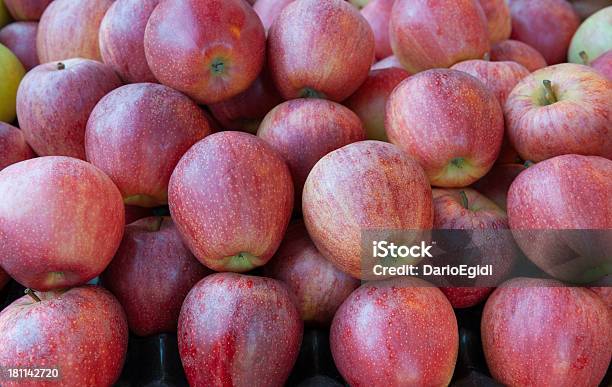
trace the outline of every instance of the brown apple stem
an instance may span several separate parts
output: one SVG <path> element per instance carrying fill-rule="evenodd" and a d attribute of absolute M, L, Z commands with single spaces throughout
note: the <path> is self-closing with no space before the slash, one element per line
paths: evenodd
<path fill-rule="evenodd" d="M 64 70 L 65 68 L 65 64 L 62 62 L 58 62 L 57 65 L 57 69 L 60 70 Z"/>
<path fill-rule="evenodd" d="M 489 61 L 491 60 L 491 56 L 489 52 L 488 52 L 484 54 L 483 59 L 485 61 Z"/>
<path fill-rule="evenodd" d="M 545 92 L 545 100 L 548 106 L 555 103 L 558 102 L 553 89 L 552 84 L 550 80 L 544 80 L 543 83 L 544 88 Z"/>
<path fill-rule="evenodd" d="M 468 199 L 466 194 L 465 191 L 461 190 L 459 193 L 461 201 L 461 204 L 463 208 L 468 209 L 469 205 Z"/>
<path fill-rule="evenodd" d="M 588 66 L 589 64 L 589 59 L 588 55 L 585 51 L 581 51 L 579 54 L 580 57 L 583 62 L 583 64 Z"/>
<path fill-rule="evenodd" d="M 29 288 L 25 289 L 24 293 L 31 297 L 35 302 L 41 302 L 41 299 L 36 295 L 34 291 Z"/>

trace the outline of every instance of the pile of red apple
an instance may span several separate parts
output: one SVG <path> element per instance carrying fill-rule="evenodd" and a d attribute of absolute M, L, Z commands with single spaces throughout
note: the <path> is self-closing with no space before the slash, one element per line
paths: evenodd
<path fill-rule="evenodd" d="M 612 8 L 607 1 L 523 0 L 73 0 L 0 0 L 0 25 L 15 19 L 0 30 L 0 221 L 0 289 L 12 278 L 29 290 L 0 313 L 0 372 L 10 368 L 57 367 L 65 386 L 109 386 L 117 381 L 126 358 L 128 331 L 140 336 L 177 332 L 184 373 L 192 386 L 279 386 L 285 383 L 298 356 L 304 325 L 329 328 L 334 363 L 351 386 L 446 386 L 452 381 L 459 345 L 455 310 L 486 302 L 481 322 L 482 346 L 493 379 L 510 386 L 598 386 L 612 358 L 612 293 L 608 287 L 571 287 L 559 281 L 591 283 L 612 274 Z M 552 279 L 514 278 L 495 288 L 437 288 L 416 277 L 364 282 L 361 237 L 364 230 L 509 229 L 515 237 L 497 241 L 490 259 L 508 267 L 518 249 Z M 593 243 L 541 231 L 593 230 L 598 237 Z M 36 381 L 10 380 L 0 374 L 0 385 L 36 385 Z M 102 286 L 86 284 L 99 276 Z M 168 205 L 170 216 L 157 216 Z"/>

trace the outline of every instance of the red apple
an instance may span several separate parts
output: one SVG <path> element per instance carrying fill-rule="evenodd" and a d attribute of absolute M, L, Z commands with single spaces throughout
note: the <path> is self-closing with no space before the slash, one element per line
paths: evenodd
<path fill-rule="evenodd" d="M 396 1 L 391 12 L 389 31 L 390 40 L 393 52 L 405 69 L 412 73 L 417 73 L 428 69 L 440 67 L 449 67 L 458 62 L 469 59 L 480 59 L 490 50 L 489 36 L 486 16 L 476 0 L 447 0 L 436 2 L 428 0 L 415 0 L 413 1 Z"/>
<path fill-rule="evenodd" d="M 56 384 L 70 386 L 111 386 L 119 379 L 126 356 L 128 341 L 128 329 L 125 314 L 117 300 L 107 291 L 99 287 L 87 286 L 55 292 L 38 293 L 18 299 L 0 313 L 0 366 L 5 376 L 8 369 L 30 369 L 41 368 L 58 369 L 58 379 L 31 379 L 3 380 L 7 386 L 20 385 L 47 385 Z"/>
<path fill-rule="evenodd" d="M 28 71 L 39 64 L 36 48 L 36 40 L 38 24 L 37 22 L 15 22 L 6 26 L 0 30 L 0 43 L 3 44 L 11 50 L 23 65 L 27 72 Z"/>
<path fill-rule="evenodd" d="M 453 308 L 459 309 L 472 307 L 481 303 L 487 299 L 487 298 L 494 289 L 493 287 L 439 287 L 451 304 Z"/>
<path fill-rule="evenodd" d="M 185 152 L 193 145 L 211 132 L 208 122 L 201 109 L 186 96 L 168 87 L 152 83 L 140 83 L 121 87 L 111 92 L 101 99 L 92 112 L 88 121 L 85 136 L 85 145 L 87 160 L 107 174 L 119 188 L 126 204 L 152 207 L 166 204 L 169 179 L 176 165 Z"/>
<path fill-rule="evenodd" d="M 195 144 L 178 163 L 171 177 L 169 187 L 169 205 L 172 216 L 188 247 L 202 263 L 214 270 L 244 272 L 265 264 L 277 250 L 289 222 L 293 207 L 294 190 L 289 169 L 281 156 L 264 141 L 250 134 L 229 131 L 212 134 Z"/>
<path fill-rule="evenodd" d="M 53 0 L 4 0 L 7 9 L 14 19 L 20 21 L 38 21 L 45 10 Z"/>
<path fill-rule="evenodd" d="M 505 40 L 493 46 L 490 53 L 490 59 L 493 61 L 513 61 L 519 63 L 532 72 L 547 66 L 546 60 L 544 58 L 537 50 L 525 43 L 515 40 Z"/>
<path fill-rule="evenodd" d="M 486 174 L 493 165 L 500 151 L 504 130 L 504 122 L 501 107 L 494 94 L 479 80 L 461 71 L 442 69 L 434 69 L 411 76 L 395 88 L 387 103 L 385 125 L 389 139 L 414 158 L 425 170 L 432 185 L 443 187 L 463 187 L 471 184 Z"/>
<path fill-rule="evenodd" d="M 37 38 L 37 52 L 41 63 L 77 58 L 93 59 L 98 61 L 102 61 L 99 45 L 98 35 L 101 22 L 108 8 L 113 4 L 113 0 L 54 0 L 50 5 L 40 20 Z"/>
<path fill-rule="evenodd" d="M 271 26 L 278 16 L 281 13 L 285 6 L 294 1 L 295 0 L 257 0 L 253 6 L 254 11 L 258 14 L 266 31 L 268 31 Z"/>
<path fill-rule="evenodd" d="M 441 291 L 422 280 L 414 278 L 397 278 L 385 281 L 366 283 L 350 295 L 337 312 L 332 324 L 330 336 L 332 354 L 337 367 L 348 384 L 355 386 L 367 385 L 380 386 L 445 386 L 449 384 L 453 374 L 458 352 L 458 331 L 457 322 L 452 307 Z"/>
<path fill-rule="evenodd" d="M 387 57 L 393 55 L 389 38 L 389 23 L 391 11 L 393 6 L 394 0 L 372 0 L 361 10 L 361 14 L 368 22 L 373 30 L 375 41 L 375 54 L 377 58 L 382 59 Z"/>
<path fill-rule="evenodd" d="M 494 166 L 487 175 L 473 184 L 473 188 L 491 200 L 505 211 L 507 207 L 507 194 L 512 183 L 519 174 L 527 168 L 522 164 L 500 164 Z"/>
<path fill-rule="evenodd" d="M 607 286 L 603 287 L 589 287 L 589 289 L 596 293 L 604 302 L 608 307 L 610 309 L 612 309 L 612 286 L 611 288 L 609 283 Z"/>
<path fill-rule="evenodd" d="M 120 243 L 124 225 L 124 210 L 120 193 L 110 179 L 94 166 L 81 160 L 65 157 L 41 157 L 13 164 L 0 172 L 0 266 L 22 285 L 42 291 L 65 288 L 85 283 L 100 274 L 111 260 Z"/>
<path fill-rule="evenodd" d="M 610 0 L 569 0 L 572 5 L 582 20 L 586 19 L 601 9 L 610 6 Z"/>
<path fill-rule="evenodd" d="M 612 127 L 611 123 L 612 111 L 612 82 L 596 71 L 586 66 L 574 64 L 560 64 L 539 70 L 519 82 L 510 95 L 505 106 L 505 113 L 507 132 L 510 141 L 524 160 L 541 161 L 558 155 L 569 154 L 596 155 L 612 159 Z"/>
<path fill-rule="evenodd" d="M 484 309 L 481 326 L 483 346 L 487 363 L 495 379 L 504 385 L 519 386 L 597 386 L 606 373 L 612 354 L 612 315 L 602 301 L 592 292 L 584 288 L 566 287 L 560 282 L 541 279 L 518 278 L 507 282 L 504 286 L 497 289 L 489 298 Z"/>
<path fill-rule="evenodd" d="M 176 331 L 180 311 L 183 301 L 193 286 L 209 273 L 208 269 L 201 265 L 183 244 L 174 224 L 169 217 L 148 217 L 126 226 L 122 242 L 113 260 L 102 276 L 103 285 L 115 295 L 125 310 L 130 330 L 141 337 Z"/>
<path fill-rule="evenodd" d="M 20 85 L 17 95 L 17 115 L 26 139 L 36 153 L 42 156 L 57 155 L 68 156 L 85 159 L 84 137 L 87 121 L 94 107 L 103 96 L 121 85 L 120 80 L 110 67 L 99 62 L 86 59 L 77 58 L 59 62 L 53 62 L 40 65 L 26 74 Z"/>
<path fill-rule="evenodd" d="M 489 38 L 492 45 L 510 38 L 512 27 L 512 22 L 509 7 L 505 0 L 478 0 L 487 18 L 488 24 Z"/>
<path fill-rule="evenodd" d="M 600 56 L 595 60 L 591 62 L 591 67 L 597 70 L 601 73 L 608 78 L 608 80 L 612 81 L 612 49 Z"/>
<path fill-rule="evenodd" d="M 301 205 L 302 190 L 307 177 L 314 165 L 324 156 L 330 152 L 351 143 L 364 140 L 365 136 L 362 124 L 358 116 L 347 108 L 334 102 L 320 99 L 298 99 L 286 102 L 278 106 L 268 113 L 260 126 L 257 135 L 265 141 L 285 159 L 292 175 L 296 199 L 295 203 L 298 209 Z"/>
<path fill-rule="evenodd" d="M 342 0 L 300 0 L 287 5 L 273 24 L 269 32 L 268 43 L 268 57 L 271 74 L 280 93 L 286 99 L 317 96 L 339 102 L 351 95 L 366 79 L 374 57 L 375 42 L 373 33 L 368 23 L 354 7 Z"/>
<path fill-rule="evenodd" d="M 389 68 L 397 68 L 404 69 L 400 62 L 399 61 L 396 56 L 392 55 L 377 62 L 372 65 L 371 70 L 377 70 Z"/>
<path fill-rule="evenodd" d="M 580 19 L 569 3 L 565 0 L 508 0 L 512 18 L 512 39 L 518 40 L 527 43 L 542 54 L 548 64 L 556 64 L 566 61 L 567 53 L 572 37 L 579 26 Z"/>
<path fill-rule="evenodd" d="M 102 20 L 99 31 L 99 44 L 102 61 L 112 67 L 125 83 L 150 82 L 157 82 L 147 63 L 144 47 L 144 39 L 145 29 L 150 16 L 154 9 L 158 4 L 160 0 L 116 0 L 110 7 Z"/>
<path fill-rule="evenodd" d="M 21 130 L 9 124 L 0 121 L 0 170 L 1 170 L 10 165 L 24 160 L 36 157 L 30 146 L 26 143 L 25 138 Z"/>
<path fill-rule="evenodd" d="M 229 273 L 220 273 L 208 276 L 197 284 L 188 295 L 181 310 L 178 329 L 179 351 L 189 384 L 196 386 L 229 385 L 245 386 L 249 385 L 282 386 L 286 381 L 297 358 L 302 337 L 303 329 L 299 314 L 286 287 L 280 282 L 272 279 Z"/>
<path fill-rule="evenodd" d="M 10 278 L 6 272 L 0 268 L 0 291 L 7 285 L 10 280 Z"/>
<path fill-rule="evenodd" d="M 612 6 L 608 6 L 592 15 L 582 23 L 574 35 L 569 48 L 568 57 L 569 62 L 582 64 L 586 60 L 588 66 L 588 61 L 597 59 L 606 52 L 612 50 Z"/>
<path fill-rule="evenodd" d="M 241 0 L 185 0 L 183 1 L 164 1 L 157 6 L 150 17 L 146 28 L 144 42 L 146 58 L 150 68 L 157 79 L 162 83 L 183 92 L 202 104 L 216 103 L 232 97 L 246 90 L 262 70 L 265 48 L 265 31 L 257 15 L 250 6 Z"/>

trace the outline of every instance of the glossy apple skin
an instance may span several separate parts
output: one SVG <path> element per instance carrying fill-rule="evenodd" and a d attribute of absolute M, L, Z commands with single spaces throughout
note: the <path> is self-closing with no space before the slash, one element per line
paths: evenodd
<path fill-rule="evenodd" d="M 288 164 L 293 180 L 297 208 L 301 207 L 301 200 L 303 188 L 308 175 L 316 163 L 324 156 L 332 151 L 351 143 L 364 140 L 365 134 L 363 126 L 358 116 L 347 108 L 335 102 L 319 99 L 296 99 L 281 104 L 268 113 L 259 128 L 257 135 L 278 152 Z"/>
<path fill-rule="evenodd" d="M 305 224 L 312 239 L 320 252 L 338 268 L 356 278 L 366 277 L 367 268 L 362 268 L 361 257 L 361 230 L 430 230 L 433 223 L 433 213 L 431 189 L 424 172 L 420 166 L 397 147 L 387 143 L 376 141 L 361 141 L 343 147 L 326 155 L 317 163 L 308 176 L 304 187 L 302 207 Z"/>
<path fill-rule="evenodd" d="M 392 93 L 387 103 L 385 125 L 389 139 L 416 160 L 424 168 L 432 185 L 442 187 L 463 187 L 471 184 L 486 174 L 493 165 L 500 151 L 504 130 L 504 123 L 502 110 L 494 94 L 480 81 L 462 71 L 442 69 L 434 69 L 414 75 L 399 84 Z"/>
<path fill-rule="evenodd" d="M 564 0 L 508 0 L 512 18 L 512 31 L 511 38 L 527 43 L 541 53 L 549 65 L 565 62 L 570 42 L 580 23 L 580 19 L 569 3 Z"/>
<path fill-rule="evenodd" d="M 458 351 L 458 333 L 457 322 L 452 307 L 441 291 L 424 281 L 414 278 L 395 278 L 390 280 L 366 283 L 352 293 L 342 305 L 333 320 L 330 336 L 331 348 L 334 360 L 341 374 L 350 385 L 389 386 L 445 386 L 449 384 L 454 370 Z"/>
<path fill-rule="evenodd" d="M 10 165 L 18 162 L 36 157 L 30 146 L 26 143 L 25 138 L 21 130 L 9 124 L 0 121 L 0 170 L 1 170 Z"/>
<path fill-rule="evenodd" d="M 509 7 L 505 0 L 479 0 L 479 3 L 483 10 L 487 18 L 489 35 L 490 42 L 492 45 L 507 39 L 510 37 L 512 28 L 512 22 Z"/>
<path fill-rule="evenodd" d="M 599 56 L 595 61 L 591 62 L 591 67 L 592 67 L 604 75 L 608 78 L 608 80 L 612 81 L 612 50 L 611 50 Z"/>
<path fill-rule="evenodd" d="M 507 282 L 490 296 L 485 306 L 481 323 L 482 340 L 487 363 L 494 378 L 505 385 L 570 386 L 597 386 L 604 376 L 610 362 L 612 347 L 611 314 L 604 303 L 592 292 L 584 288 L 566 287 L 560 282 L 541 279 L 517 278 Z"/>
<path fill-rule="evenodd" d="M 120 243 L 124 225 L 124 209 L 119 191 L 108 177 L 92 165 L 81 160 L 65 157 L 41 157 L 14 164 L 0 171 L 0 194 L 3 199 L 0 204 L 0 265 L 16 280 L 24 286 L 43 291 L 65 288 L 85 283 L 100 274 L 110 262 Z"/>
<path fill-rule="evenodd" d="M 227 385 L 238 386 L 283 386 L 297 358 L 302 338 L 303 326 L 299 314 L 285 285 L 274 279 L 229 273 L 219 273 L 208 276 L 197 284 L 188 295 L 181 310 L 178 332 L 179 351 L 189 384 L 195 386 Z"/>
<path fill-rule="evenodd" d="M 612 50 L 612 6 L 608 6 L 592 15 L 582 23 L 574 35 L 569 48 L 568 57 L 568 61 L 574 63 L 584 64 L 580 54 L 583 50 L 591 62 L 596 59 L 606 52 Z"/>
<path fill-rule="evenodd" d="M 367 77 L 374 57 L 375 44 L 374 35 L 368 23 L 354 7 L 342 0 L 330 0 L 323 2 L 316 0 L 301 0 L 287 5 L 273 24 L 269 31 L 268 42 L 268 64 L 274 81 L 282 96 L 287 99 L 316 96 L 339 102 L 351 95 Z"/>
<path fill-rule="evenodd" d="M 356 113 L 364 124 L 367 139 L 372 140 L 388 141 L 384 124 L 385 118 L 385 109 L 387 101 L 392 92 L 399 83 L 410 76 L 410 73 L 400 68 L 391 67 L 379 70 L 372 70 L 366 80 L 355 93 L 342 103 Z"/>
<path fill-rule="evenodd" d="M 263 268 L 266 276 L 276 279 L 286 284 L 295 297 L 297 309 L 306 324 L 323 327 L 329 326 L 337 310 L 344 301 L 360 284 L 359 280 L 355 279 L 338 269 L 330 262 L 323 257 L 312 242 L 302 221 L 297 221 L 289 226 L 284 239 L 273 259 Z"/>
<path fill-rule="evenodd" d="M 393 6 L 394 0 L 372 0 L 361 10 L 361 14 L 368 22 L 373 30 L 375 41 L 375 52 L 376 58 L 381 59 L 393 55 L 389 38 L 389 23 L 391 11 Z"/>
<path fill-rule="evenodd" d="M 201 262 L 213 270 L 243 272 L 265 264 L 277 250 L 288 225 L 293 208 L 294 191 L 290 172 L 282 156 L 264 141 L 251 134 L 227 131 L 213 134 L 195 144 L 180 160 L 171 177 L 169 187 L 169 200 L 170 212 L 187 246 Z"/>
<path fill-rule="evenodd" d="M 494 45 L 493 46 L 490 53 L 490 59 L 493 61 L 513 61 L 519 63 L 532 72 L 547 66 L 546 60 L 544 58 L 536 49 L 523 42 L 516 40 L 505 40 Z"/>
<path fill-rule="evenodd" d="M 497 164 L 484 177 L 473 184 L 473 188 L 491 200 L 505 211 L 507 207 L 507 194 L 512 183 L 520 173 L 526 169 L 525 165 L 521 164 Z"/>
<path fill-rule="evenodd" d="M 144 44 L 147 62 L 154 75 L 161 83 L 187 94 L 197 102 L 203 104 L 215 103 L 232 97 L 246 90 L 262 70 L 265 50 L 265 31 L 257 15 L 250 6 L 241 0 L 187 0 L 162 2 L 155 9 L 149 19 L 145 32 Z"/>
<path fill-rule="evenodd" d="M 541 161 L 558 155 L 569 154 L 596 155 L 612 159 L 612 128 L 610 118 L 612 114 L 612 82 L 596 71 L 586 66 L 574 64 L 560 64 L 536 71 L 519 82 L 508 98 L 505 108 L 507 134 L 513 146 L 524 160 Z M 554 93 L 559 102 L 547 105 L 545 101 L 543 80 L 551 81 Z"/>
<path fill-rule="evenodd" d="M 139 336 L 148 336 L 168 332 L 176 332 L 181 305 L 191 288 L 211 271 L 201 265 L 183 244 L 179 233 L 170 217 L 147 217 L 126 226 L 122 242 L 111 263 L 102 275 L 103 285 L 113 293 L 125 310 L 130 330 Z"/>
<path fill-rule="evenodd" d="M 481 59 L 490 48 L 487 20 L 483 10 L 476 1 L 470 0 L 440 1 L 435 4 L 428 0 L 417 0 L 415 1 L 396 1 L 391 12 L 389 28 L 390 41 L 394 53 L 405 69 L 412 73 L 416 73 L 433 68 L 442 68 L 449 67 L 458 62 L 470 59 Z"/>
<path fill-rule="evenodd" d="M 11 50 L 19 60 L 27 71 L 33 68 L 39 64 L 36 48 L 36 40 L 38 24 L 37 22 L 15 22 L 8 25 L 0 30 L 0 43 L 3 44 Z"/>
<path fill-rule="evenodd" d="M 88 118 L 95 106 L 103 96 L 121 85 L 121 81 L 109 66 L 93 60 L 75 58 L 59 62 L 46 63 L 38 66 L 26 74 L 18 90 L 17 97 L 17 114 L 21 128 L 28 142 L 37 154 L 44 156 L 59 155 L 85 159 L 84 137 Z M 61 63 L 65 68 L 61 69 Z"/>
<path fill-rule="evenodd" d="M 99 31 L 99 44 L 102 61 L 112 67 L 125 83 L 157 82 L 147 63 L 144 48 L 144 39 L 145 29 L 150 16 L 154 9 L 158 4 L 160 0 L 116 0 L 110 7 L 102 20 Z"/>
<path fill-rule="evenodd" d="M 15 20 L 22 21 L 38 21 L 47 7 L 54 0 L 3 0 L 9 12 Z"/>
<path fill-rule="evenodd" d="M 113 0 L 53 0 L 40 20 L 37 37 L 37 52 L 41 63 L 77 58 L 82 58 L 102 61 L 98 37 L 100 24 L 108 8 L 113 4 Z"/>
<path fill-rule="evenodd" d="M 6 272 L 0 268 L 0 291 L 7 285 L 10 280 L 10 278 Z"/>
<path fill-rule="evenodd" d="M 119 188 L 126 204 L 152 207 L 166 204 L 169 179 L 177 163 L 192 145 L 212 132 L 204 113 L 190 98 L 166 86 L 152 83 L 138 83 L 124 86 L 114 90 L 101 99 L 92 112 L 88 121 L 85 136 L 85 145 L 87 160 L 107 174 Z"/>
<path fill-rule="evenodd" d="M 71 386 L 111 386 L 118 380 L 125 361 L 128 341 L 128 327 L 125 314 L 117 300 L 105 289 L 93 286 L 84 286 L 60 292 L 36 293 L 42 301 L 36 302 L 27 295 L 15 301 L 0 313 L 0 368 L 58 368 L 60 375 L 59 381 L 47 383 Z M 23 381 L 7 382 L 6 386 L 24 385 Z"/>
<path fill-rule="evenodd" d="M 282 11 L 286 5 L 287 5 L 295 0 L 257 0 L 253 6 L 253 10 L 258 14 L 266 31 L 268 31 L 275 20 Z"/>
<path fill-rule="evenodd" d="M 397 68 L 404 69 L 400 62 L 399 61 L 396 56 L 392 55 L 377 62 L 372 65 L 371 70 L 377 70 L 389 68 Z"/>

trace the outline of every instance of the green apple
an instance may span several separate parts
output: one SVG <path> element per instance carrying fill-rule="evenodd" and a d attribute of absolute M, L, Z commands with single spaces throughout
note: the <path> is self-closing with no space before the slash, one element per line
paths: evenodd
<path fill-rule="evenodd" d="M 581 64 L 588 64 L 592 61 L 596 60 L 602 54 L 612 49 L 612 6 L 609 6 L 595 13 L 583 22 L 576 32 L 571 42 L 568 55 L 569 62 Z M 585 52 L 586 56 L 581 53 Z"/>
<path fill-rule="evenodd" d="M 12 52 L 5 46 L 0 43 L 0 121 L 11 122 L 16 118 L 16 96 L 18 87 L 21 80 L 25 74 L 25 70 L 22 64 Z"/>

